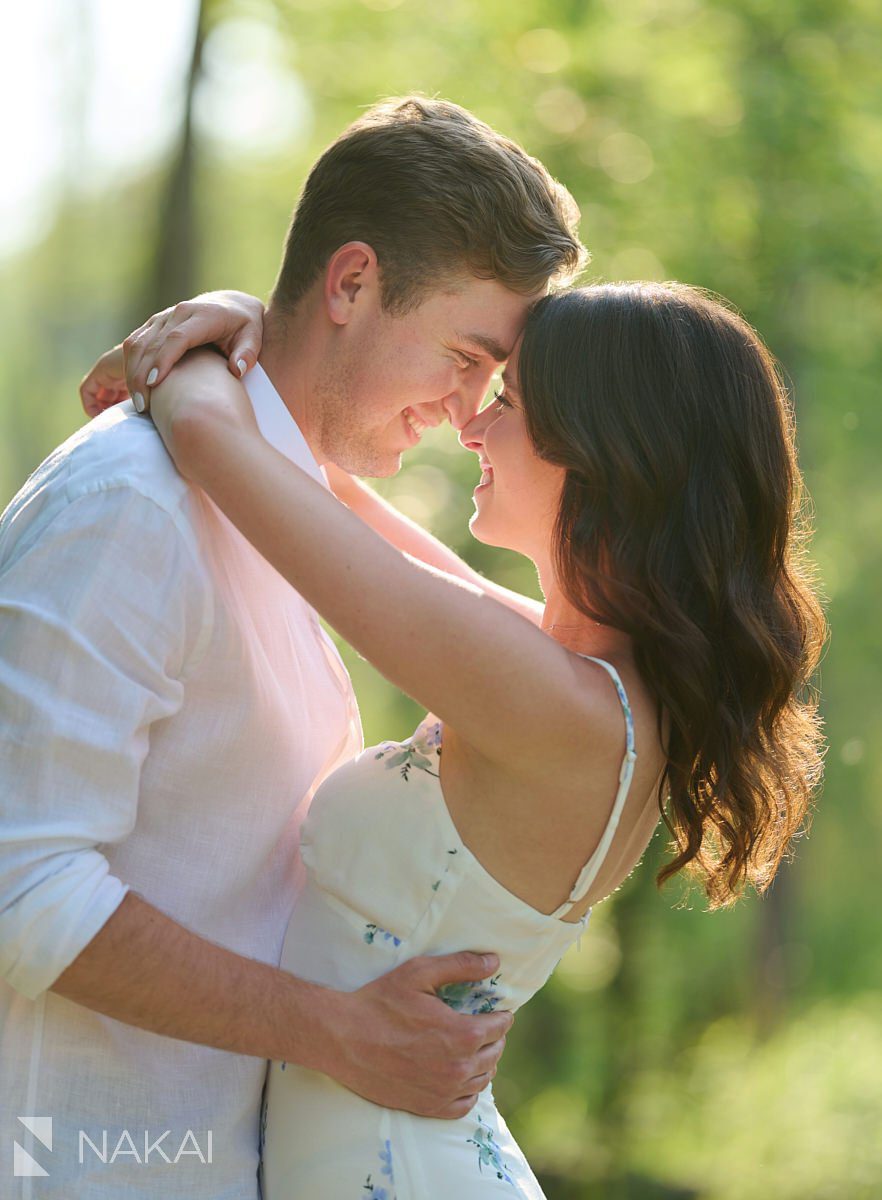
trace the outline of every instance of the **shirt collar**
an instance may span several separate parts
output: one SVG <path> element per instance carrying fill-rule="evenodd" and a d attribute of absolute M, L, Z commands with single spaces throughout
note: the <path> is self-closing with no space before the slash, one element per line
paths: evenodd
<path fill-rule="evenodd" d="M 323 470 L 316 461 L 299 427 L 263 368 L 258 363 L 245 375 L 244 384 L 251 401 L 259 429 L 264 438 L 277 450 L 312 477 L 327 487 L 327 481 Z"/>

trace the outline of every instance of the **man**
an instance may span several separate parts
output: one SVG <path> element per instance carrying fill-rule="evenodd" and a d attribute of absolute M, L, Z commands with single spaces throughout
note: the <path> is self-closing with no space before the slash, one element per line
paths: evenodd
<path fill-rule="evenodd" d="M 0 524 L 0 702 L 6 737 L 0 792 L 0 1012 L 3 1022 L 2 1177 L 26 1195 L 248 1198 L 256 1195 L 259 1105 L 267 1058 L 313 1066 L 378 1103 L 439 1117 L 461 1115 L 494 1071 L 511 1017 L 454 1015 L 434 995 L 437 986 L 491 975 L 496 961 L 476 952 L 410 962 L 353 994 L 337 994 L 276 968 L 299 877 L 296 837 L 316 782 L 360 747 L 360 726 L 347 676 L 313 612 L 213 508 L 176 474 L 151 425 L 125 404 L 104 415 L 49 457 L 10 506 Z M 459 428 L 473 415 L 497 366 L 513 347 L 531 301 L 582 261 L 571 199 L 534 160 L 454 104 L 412 98 L 378 106 L 346 131 L 315 164 L 294 217 L 266 321 L 266 343 L 246 382 L 262 432 L 280 451 L 319 478 L 325 460 L 359 474 L 390 475 L 423 429 L 447 417 Z M 151 324 L 134 347 L 147 386 Z"/>

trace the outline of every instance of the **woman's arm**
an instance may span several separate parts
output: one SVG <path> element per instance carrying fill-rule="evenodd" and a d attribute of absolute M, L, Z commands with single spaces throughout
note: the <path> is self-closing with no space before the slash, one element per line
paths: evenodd
<path fill-rule="evenodd" d="M 449 723 L 470 745 L 489 759 L 529 770 L 559 752 L 570 753 L 575 739 L 583 745 L 594 714 L 573 656 L 531 622 L 473 584 L 416 561 L 371 530 L 328 491 L 278 453 L 260 436 L 244 389 L 210 351 L 180 365 L 155 392 L 152 403 L 157 426 L 182 473 L 203 488 L 249 540 L 332 626 L 394 684 Z"/>
<path fill-rule="evenodd" d="M 394 546 L 422 562 L 468 582 L 538 625 L 542 622 L 543 607 L 542 603 L 486 579 L 473 569 L 449 547 L 378 495 L 372 488 L 333 464 L 325 464 L 325 470 L 334 494 L 341 500 L 369 526 Z"/>
<path fill-rule="evenodd" d="M 151 387 L 157 386 L 188 351 L 202 345 L 214 345 L 227 356 L 228 368 L 240 378 L 256 361 L 262 344 L 263 305 L 257 298 L 232 290 L 204 294 L 153 316 L 123 342 L 101 356 L 81 382 L 80 391 L 83 408 L 91 418 L 132 395 L 149 398 Z M 390 505 L 367 486 L 331 463 L 325 468 L 333 491 L 363 520 L 394 545 L 422 561 L 474 584 L 537 624 L 541 622 L 543 604 L 483 578 L 448 547 Z"/>
<path fill-rule="evenodd" d="M 227 358 L 228 369 L 239 379 L 256 364 L 262 343 L 264 307 L 259 299 L 242 292 L 227 290 L 207 293 L 179 303 L 152 316 L 126 338 L 124 342 L 102 354 L 81 382 L 79 391 L 84 410 L 91 418 L 131 396 L 138 412 L 149 402 L 151 388 L 162 382 L 172 368 L 189 350 L 205 345 L 213 345 Z"/>

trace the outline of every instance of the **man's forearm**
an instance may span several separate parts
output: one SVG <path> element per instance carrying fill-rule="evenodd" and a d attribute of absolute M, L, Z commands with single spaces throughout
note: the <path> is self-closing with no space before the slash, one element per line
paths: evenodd
<path fill-rule="evenodd" d="M 339 994 L 296 978 L 272 966 L 248 959 L 196 935 L 130 891 L 107 923 L 51 987 L 52 991 L 74 1002 L 125 1023 L 169 1037 L 261 1058 L 289 1061 L 320 1069 L 324 1021 Z"/>
<path fill-rule="evenodd" d="M 500 968 L 497 955 L 466 952 L 410 960 L 353 993 L 326 989 L 220 947 L 192 933 L 130 891 L 111 918 L 50 989 L 57 994 L 117 1020 L 165 1036 L 257 1057 L 290 1062 L 322 1071 L 374 1103 L 432 1117 L 454 1119 L 464 1115 L 493 1076 L 512 1017 L 501 1011 L 478 1016 L 455 1013 L 437 997 L 439 987 L 489 977 Z"/>

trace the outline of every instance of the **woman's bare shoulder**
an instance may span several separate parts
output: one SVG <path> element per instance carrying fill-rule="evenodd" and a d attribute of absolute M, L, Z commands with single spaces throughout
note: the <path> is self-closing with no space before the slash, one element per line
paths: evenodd
<path fill-rule="evenodd" d="M 631 783 L 620 812 L 616 831 L 589 896 L 593 899 L 600 884 L 613 891 L 641 857 L 659 818 L 654 799 L 664 762 L 654 700 L 634 669 L 623 662 L 614 679 L 604 667 L 587 662 L 577 667 L 586 692 L 583 722 L 579 733 L 513 763 L 489 762 L 473 749 L 465 736 L 445 732 L 442 786 L 448 808 L 467 846 L 496 879 L 540 911 L 553 912 L 569 895 L 574 882 L 599 845 L 613 813 L 629 745 L 636 751 Z"/>

